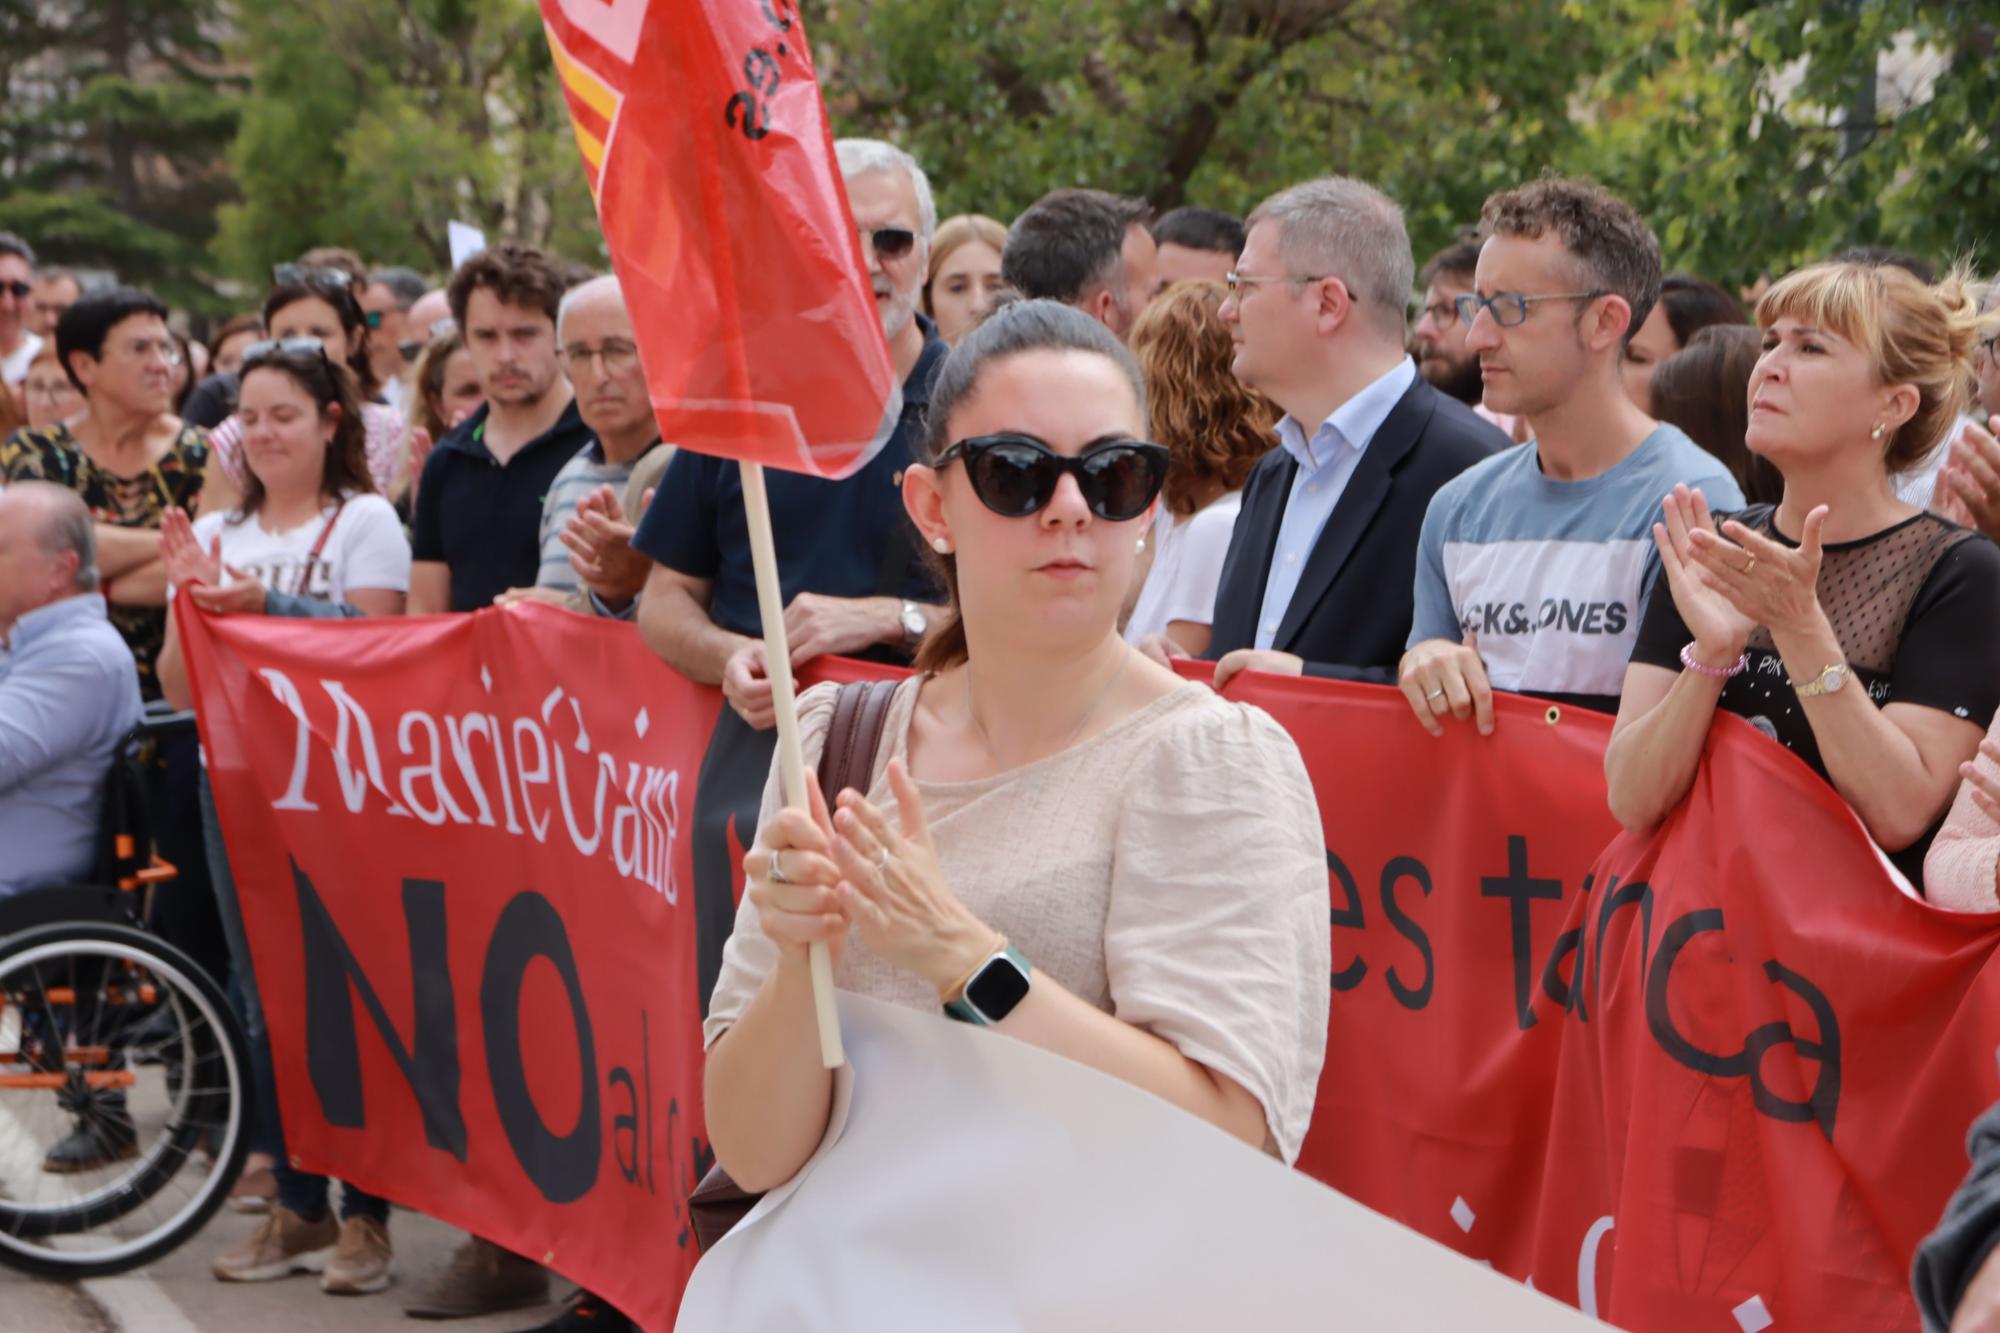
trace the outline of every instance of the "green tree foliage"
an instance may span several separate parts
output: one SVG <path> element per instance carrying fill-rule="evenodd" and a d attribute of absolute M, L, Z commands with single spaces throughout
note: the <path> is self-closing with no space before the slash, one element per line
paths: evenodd
<path fill-rule="evenodd" d="M 254 73 L 230 156 L 242 201 L 224 209 L 217 251 L 229 272 L 249 281 L 314 245 L 347 244 L 375 263 L 397 263 L 440 274 L 448 267 L 447 221 L 471 221 L 492 237 L 506 236 L 546 245 L 583 262 L 602 260 L 602 242 L 533 0 L 297 0 L 284 6 L 241 6 L 232 50 Z"/>
<path fill-rule="evenodd" d="M 1683 0 L 1641 23 L 1627 55 L 1586 93 L 1597 109 L 1590 150 L 1580 161 L 1622 189 L 1654 219 L 1671 263 L 1727 281 L 1747 282 L 1852 244 L 1888 245 L 1939 261 L 1974 256 L 1991 270 L 2000 257 L 2000 11 L 1990 3 L 1928 3 L 1917 0 Z"/>
<path fill-rule="evenodd" d="M 1420 256 L 1448 241 L 1490 192 L 1551 169 L 1596 176 L 1644 208 L 1661 234 L 1670 264 L 1741 282 L 1851 242 L 1890 244 L 1941 257 L 2000 240 L 1999 76 L 1993 4 L 1910 0 L 1018 0 L 855 0 L 807 16 L 838 132 L 886 136 L 909 147 L 931 171 L 942 211 L 980 210 L 1007 221 L 1048 187 L 1085 183 L 1148 197 L 1159 209 L 1193 201 L 1241 211 L 1283 184 L 1332 171 L 1369 178 L 1405 205 Z M 1852 117 L 1879 64 L 1886 94 Z"/>
<path fill-rule="evenodd" d="M 114 272 L 181 304 L 204 308 L 214 302 L 203 272 L 216 209 L 230 187 L 217 162 L 235 129 L 234 92 L 214 38 L 219 16 L 211 0 L 0 0 L 0 227 L 27 235 L 47 261 Z"/>

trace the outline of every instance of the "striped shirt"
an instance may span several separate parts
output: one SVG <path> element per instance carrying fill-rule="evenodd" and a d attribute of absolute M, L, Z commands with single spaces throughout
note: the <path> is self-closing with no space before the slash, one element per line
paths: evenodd
<path fill-rule="evenodd" d="M 621 497 L 638 459 L 616 464 L 606 460 L 599 442 L 594 438 L 556 474 L 545 497 L 540 527 L 540 561 L 536 586 L 566 592 L 576 591 L 580 582 L 570 563 L 570 551 L 560 538 L 582 498 L 607 484 Z"/>

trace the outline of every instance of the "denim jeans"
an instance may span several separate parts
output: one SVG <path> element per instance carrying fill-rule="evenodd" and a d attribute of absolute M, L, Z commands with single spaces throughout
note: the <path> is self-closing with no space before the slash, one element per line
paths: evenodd
<path fill-rule="evenodd" d="M 300 1171 L 289 1164 L 278 1107 L 268 1031 L 247 939 L 240 902 L 218 822 L 212 789 L 204 770 L 199 785 L 200 804 L 218 910 L 231 954 L 232 997 L 240 1001 L 239 1017 L 243 1022 L 250 1049 L 253 1109 L 249 1148 L 274 1155 L 279 1202 L 309 1221 L 326 1215 L 329 1178 Z M 386 1223 L 388 1202 L 348 1185 L 343 1188 L 341 1218 L 364 1215 Z"/>

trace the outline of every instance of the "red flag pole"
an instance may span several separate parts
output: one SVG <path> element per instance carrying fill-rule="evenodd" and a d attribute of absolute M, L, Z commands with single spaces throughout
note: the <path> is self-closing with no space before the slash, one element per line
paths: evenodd
<path fill-rule="evenodd" d="M 763 465 L 741 460 L 741 480 L 767 658 L 767 672 L 772 688 L 776 718 L 782 791 L 786 806 L 804 809 L 809 805 L 783 602 L 769 512 Z M 845 1063 L 838 1020 L 829 949 L 823 941 L 809 946 L 809 959 L 823 1066 L 831 1070 Z"/>

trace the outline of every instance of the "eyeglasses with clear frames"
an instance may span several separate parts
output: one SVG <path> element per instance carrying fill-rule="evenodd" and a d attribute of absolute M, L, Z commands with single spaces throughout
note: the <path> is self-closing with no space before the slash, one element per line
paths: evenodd
<path fill-rule="evenodd" d="M 1586 292 L 1561 294 L 1525 295 L 1518 293 L 1499 293 L 1491 297 L 1468 294 L 1457 297 L 1454 304 L 1461 321 L 1468 326 L 1472 325 L 1482 309 L 1489 311 L 1497 325 L 1504 328 L 1518 326 L 1525 321 L 1533 304 L 1545 301 L 1586 301 L 1610 294 L 1605 289 L 1598 289 Z"/>
<path fill-rule="evenodd" d="M 1323 280 L 1327 275 L 1260 275 L 1246 274 L 1231 270 L 1224 279 L 1229 297 L 1241 299 L 1242 288 L 1278 283 L 1304 284 Z"/>
<path fill-rule="evenodd" d="M 572 376 L 587 368 L 593 359 L 600 362 L 604 374 L 617 375 L 630 371 L 638 361 L 638 350 L 635 344 L 623 339 L 612 338 L 595 347 L 580 343 L 559 348 L 559 356 L 566 372 Z"/>
<path fill-rule="evenodd" d="M 171 337 L 155 339 L 136 339 L 126 344 L 123 350 L 137 360 L 145 361 L 157 358 L 170 368 L 180 365 L 184 356 L 177 342 Z"/>

